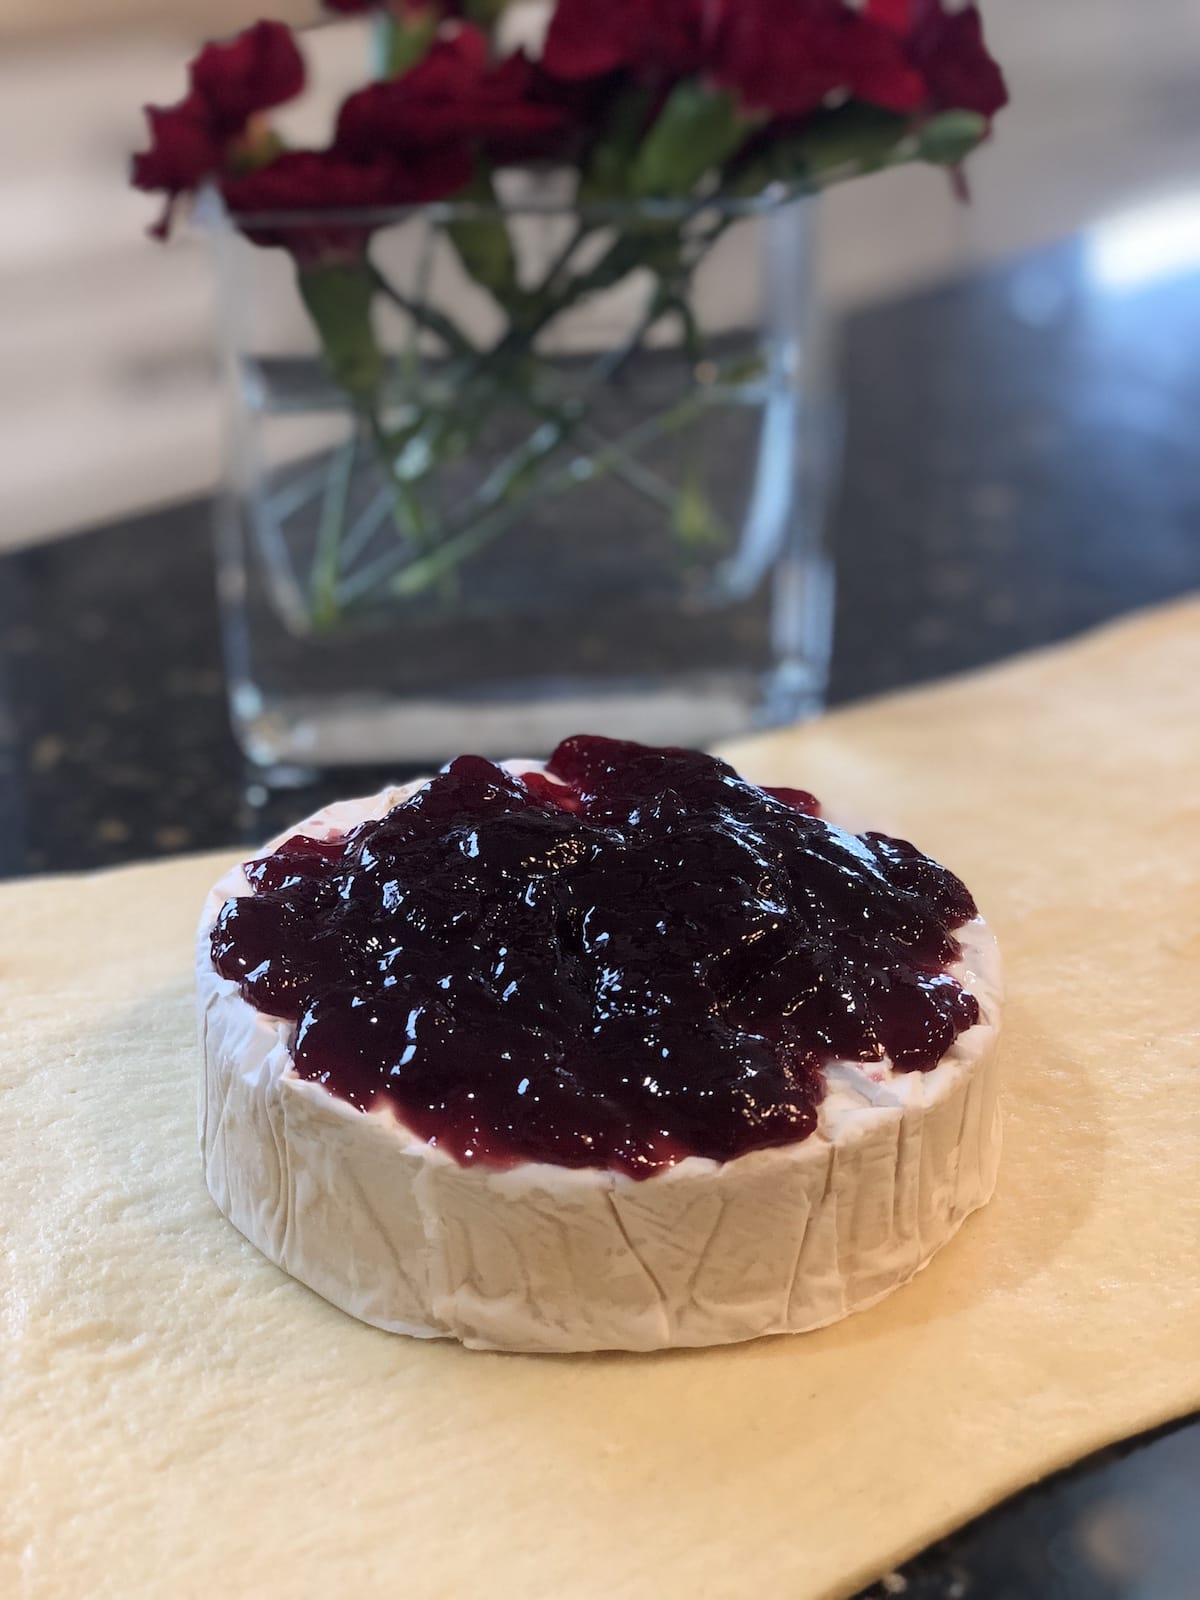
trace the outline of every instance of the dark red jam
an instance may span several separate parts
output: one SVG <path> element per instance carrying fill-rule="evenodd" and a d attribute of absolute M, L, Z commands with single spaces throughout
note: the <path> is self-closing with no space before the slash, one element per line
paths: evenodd
<path fill-rule="evenodd" d="M 752 786 L 721 761 L 699 753 L 578 736 L 557 748 L 545 775 L 510 776 L 484 759 L 467 755 L 389 813 L 331 841 L 297 836 L 247 869 L 253 893 L 225 904 L 211 939 L 215 965 L 259 1011 L 296 1022 L 295 1069 L 363 1110 L 387 1102 L 409 1128 L 461 1161 L 503 1166 L 526 1160 L 618 1169 L 640 1179 L 691 1153 L 720 1160 L 803 1139 L 814 1130 L 829 1060 L 892 1061 L 899 1070 L 930 1070 L 960 1033 L 978 1020 L 978 1004 L 946 971 L 960 952 L 952 931 L 976 913 L 970 894 L 954 875 L 906 843 L 874 832 L 856 837 L 822 820 L 810 794 Z"/>

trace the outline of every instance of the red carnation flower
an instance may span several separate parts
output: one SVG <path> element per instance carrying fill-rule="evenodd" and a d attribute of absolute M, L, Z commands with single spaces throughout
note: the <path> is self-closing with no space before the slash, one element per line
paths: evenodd
<path fill-rule="evenodd" d="M 388 158 L 365 163 L 344 160 L 334 151 L 287 151 L 257 170 L 223 178 L 219 188 L 234 219 L 245 219 L 245 232 L 256 244 L 284 246 L 304 265 L 359 256 L 371 230 L 354 220 L 292 226 L 255 223 L 255 216 L 326 210 L 343 211 L 417 204 L 443 198 L 470 180 L 470 164 L 450 147 L 423 153 L 420 163 L 409 165 Z"/>
<path fill-rule="evenodd" d="M 335 149 L 352 159 L 369 159 L 392 148 L 425 149 L 439 144 L 477 142 L 526 147 L 526 154 L 536 153 L 534 147 L 552 140 L 566 127 L 566 113 L 559 107 L 537 102 L 529 98 L 536 80 L 534 69 L 522 55 L 515 55 L 494 67 L 489 64 L 487 37 L 479 29 L 463 25 L 449 38 L 437 40 L 424 60 L 397 79 L 373 84 L 349 97 L 339 113 Z"/>
<path fill-rule="evenodd" d="M 131 176 L 134 186 L 150 192 L 165 192 L 168 205 L 152 231 L 157 237 L 166 237 L 174 205 L 179 195 L 193 190 L 206 178 L 218 170 L 222 160 L 222 144 L 213 135 L 206 104 L 194 92 L 178 105 L 170 107 L 146 106 L 144 110 L 150 129 L 151 147 L 133 157 Z"/>
<path fill-rule="evenodd" d="M 934 4 L 914 30 L 907 54 L 926 81 L 932 105 L 937 109 L 968 109 L 991 119 L 1009 100 L 1004 75 L 984 44 L 981 16 L 974 4 L 954 13 L 944 13 L 940 4 Z"/>
<path fill-rule="evenodd" d="M 559 0 L 548 33 L 542 60 L 545 70 L 554 76 L 570 80 L 601 76 L 621 69 L 654 79 L 682 77 L 701 71 L 707 62 L 715 22 L 721 6 L 717 0 L 603 0 Z"/>
<path fill-rule="evenodd" d="M 280 23 L 261 21 L 230 41 L 208 44 L 192 62 L 190 72 L 193 92 L 207 104 L 214 132 L 224 138 L 238 135 L 252 114 L 281 105 L 299 95 L 305 84 L 305 64 L 289 28 Z"/>
<path fill-rule="evenodd" d="M 891 30 L 837 0 L 738 0 L 725 11 L 720 32 L 716 76 L 724 85 L 737 91 L 748 106 L 791 118 L 815 111 L 830 95 L 845 94 L 888 110 L 911 111 L 926 103 L 923 79 L 906 58 L 903 41 Z"/>
<path fill-rule="evenodd" d="M 191 91 L 184 100 L 171 107 L 146 106 L 145 111 L 151 134 L 151 148 L 134 156 L 130 175 L 134 186 L 151 192 L 166 192 L 167 202 L 160 220 L 151 230 L 158 238 L 166 237 L 177 200 L 226 168 L 232 147 L 241 139 L 252 116 L 295 97 L 304 88 L 304 62 L 289 30 L 281 24 L 261 22 L 230 41 L 206 45 L 190 66 Z"/>
<path fill-rule="evenodd" d="M 868 0 L 867 15 L 904 38 L 906 56 L 925 81 L 930 108 L 971 110 L 990 118 L 1008 102 L 1008 94 L 1003 73 L 984 45 L 982 20 L 975 5 L 947 13 L 942 0 Z"/>
<path fill-rule="evenodd" d="M 929 0 L 867 0 L 864 10 L 869 17 L 898 33 L 905 34 L 910 32 L 916 20 L 916 13 L 929 5 Z"/>

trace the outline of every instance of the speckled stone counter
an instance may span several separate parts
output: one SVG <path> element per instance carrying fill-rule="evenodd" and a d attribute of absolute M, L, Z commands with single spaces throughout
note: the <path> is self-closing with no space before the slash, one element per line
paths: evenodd
<path fill-rule="evenodd" d="M 841 364 L 846 410 L 846 466 L 834 518 L 839 591 L 832 699 L 840 702 L 989 662 L 1200 585 L 1200 479 L 1194 432 L 1200 409 L 1200 275 L 1178 274 L 1107 290 L 1093 277 L 1084 240 L 858 316 L 843 330 Z M 342 792 L 367 792 L 405 774 L 359 769 L 302 789 L 270 794 L 244 769 L 226 723 L 208 536 L 209 507 L 194 503 L 0 559 L 0 876 L 97 866 L 261 837 Z M 870 1593 L 936 1600 L 1190 1600 L 1200 1592 L 1200 1531 L 1194 1513 L 1200 1486 L 1200 1421 L 1118 1450 L 1019 1497 L 876 1586 Z"/>

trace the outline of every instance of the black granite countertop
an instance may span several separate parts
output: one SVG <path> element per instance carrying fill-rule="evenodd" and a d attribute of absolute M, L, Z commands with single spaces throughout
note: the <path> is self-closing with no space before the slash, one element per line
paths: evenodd
<path fill-rule="evenodd" d="M 1195 439 L 1200 407 L 1200 276 L 1182 274 L 1113 288 L 1100 283 L 1085 239 L 853 317 L 843 331 L 841 365 L 847 419 L 846 470 L 834 517 L 840 594 L 831 699 L 837 703 L 983 664 L 1200 586 L 1200 477 Z M 338 774 L 311 788 L 270 795 L 243 766 L 225 719 L 206 505 L 194 503 L 0 558 L 0 876 L 89 867 L 260 838 L 350 786 L 364 792 L 397 772 Z M 904 1594 L 919 1600 L 1195 1600 L 1200 1596 L 1200 1420 L 1104 1455 L 1016 1498 L 873 1588 L 871 1598 Z"/>

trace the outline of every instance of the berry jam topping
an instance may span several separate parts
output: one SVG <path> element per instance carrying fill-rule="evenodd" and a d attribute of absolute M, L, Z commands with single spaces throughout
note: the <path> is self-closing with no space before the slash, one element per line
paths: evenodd
<path fill-rule="evenodd" d="M 525 1160 L 617 1169 L 641 1179 L 691 1153 L 720 1160 L 803 1139 L 815 1129 L 825 1064 L 837 1058 L 927 1071 L 980 1015 L 977 1002 L 946 971 L 960 953 L 952 931 L 976 914 L 971 897 L 959 879 L 906 843 L 874 832 L 855 837 L 823 820 L 811 794 L 755 787 L 708 755 L 583 736 L 562 743 L 543 772 L 512 776 L 482 758 L 465 756 L 385 816 L 332 840 L 297 836 L 246 869 L 253 893 L 225 904 L 211 938 L 214 964 L 259 1011 L 295 1022 L 294 1070 L 362 1109 L 388 1103 L 408 1129 L 462 1161 L 504 1166 Z"/>

